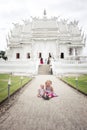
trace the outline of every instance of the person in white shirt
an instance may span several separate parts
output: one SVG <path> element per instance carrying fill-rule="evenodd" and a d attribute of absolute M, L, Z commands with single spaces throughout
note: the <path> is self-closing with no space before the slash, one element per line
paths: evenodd
<path fill-rule="evenodd" d="M 40 97 L 43 97 L 45 93 L 44 87 L 45 86 L 41 84 L 40 87 L 40 89 L 38 89 L 38 95 L 36 96 Z"/>

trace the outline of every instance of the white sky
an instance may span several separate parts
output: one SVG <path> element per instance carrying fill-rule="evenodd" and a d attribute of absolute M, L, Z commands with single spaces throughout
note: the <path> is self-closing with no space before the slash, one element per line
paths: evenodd
<path fill-rule="evenodd" d="M 47 12 L 47 16 L 49 17 L 54 16 L 60 16 L 60 18 L 63 18 L 71 20 L 71 21 L 74 20 L 74 19 L 79 21 L 79 25 L 85 33 L 85 34 L 87 38 L 87 0 L 0 0 L 0 50 L 5 50 L 6 48 L 7 43 L 6 42 L 6 37 L 8 33 L 12 26 L 12 22 L 13 23 L 19 22 L 25 19 L 29 19 L 30 17 L 31 16 L 42 17 L 44 8 L 45 8 Z M 87 47 L 86 47 L 84 51 L 84 54 L 86 54 Z M 87 44 L 85 45 L 87 46 Z"/>

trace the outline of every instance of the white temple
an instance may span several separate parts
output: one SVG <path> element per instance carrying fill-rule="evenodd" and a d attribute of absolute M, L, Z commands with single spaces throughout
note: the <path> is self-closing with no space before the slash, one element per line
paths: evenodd
<path fill-rule="evenodd" d="M 81 31 L 78 26 L 78 22 L 76 21 L 68 23 L 67 20 L 57 20 L 59 19 L 55 17 L 49 18 L 51 19 L 47 18 L 46 10 L 44 10 L 44 13 L 43 18 L 35 18 L 37 17 L 32 18 L 32 21 L 28 20 L 26 20 L 25 19 L 24 24 L 20 25 L 17 23 L 18 24 L 14 24 L 14 28 L 11 32 L 11 34 L 8 40 L 8 45 L 9 49 L 7 53 L 8 55 L 8 60 L 22 60 L 20 61 L 32 59 L 37 59 L 41 57 L 45 60 L 46 59 L 50 56 L 51 57 L 55 59 L 66 59 L 73 56 L 81 55 L 85 44 L 85 42 L 82 36 L 81 35 Z"/>
<path fill-rule="evenodd" d="M 46 65 L 49 58 L 51 59 L 51 65 L 53 72 L 54 75 L 68 73 L 87 73 L 87 61 L 81 57 L 83 50 L 85 46 L 86 40 L 84 36 L 82 33 L 81 29 L 79 29 L 78 23 L 77 21 L 69 22 L 68 21 L 64 19 L 62 20 L 56 17 L 47 18 L 47 14 L 45 9 L 42 18 L 32 17 L 32 20 L 23 20 L 23 24 L 16 23 L 8 36 L 7 43 L 8 48 L 7 50 L 7 54 L 8 60 L 6 61 L 0 62 L 0 72 L 6 72 L 19 73 L 38 74 L 39 70 L 40 59 L 42 58 L 43 60 L 43 65 Z"/>

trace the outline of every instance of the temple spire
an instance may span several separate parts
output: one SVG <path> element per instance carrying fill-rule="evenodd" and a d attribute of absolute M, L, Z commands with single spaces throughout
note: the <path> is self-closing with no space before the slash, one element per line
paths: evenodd
<path fill-rule="evenodd" d="M 46 15 L 46 9 L 44 9 L 44 15 Z"/>
<path fill-rule="evenodd" d="M 46 17 L 47 13 L 46 14 L 46 10 L 45 8 L 43 13 L 44 17 Z"/>

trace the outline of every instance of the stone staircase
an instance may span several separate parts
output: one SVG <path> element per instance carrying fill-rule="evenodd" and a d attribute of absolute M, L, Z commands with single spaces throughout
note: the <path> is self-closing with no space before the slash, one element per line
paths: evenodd
<path fill-rule="evenodd" d="M 38 74 L 41 75 L 51 75 L 52 73 L 51 72 L 50 65 L 39 65 Z"/>

